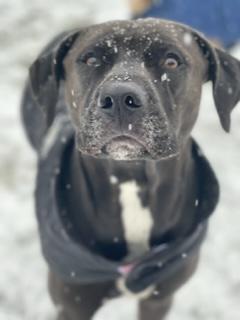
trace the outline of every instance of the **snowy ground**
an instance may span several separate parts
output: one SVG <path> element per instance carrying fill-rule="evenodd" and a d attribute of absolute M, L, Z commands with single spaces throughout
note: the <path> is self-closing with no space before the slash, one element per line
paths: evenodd
<path fill-rule="evenodd" d="M 66 1 L 54 0 L 43 1 L 25 0 L 0 0 L 1 23 L 0 36 L 0 68 L 1 72 L 0 85 L 1 106 L 0 113 L 0 208 L 1 215 L 0 234 L 0 259 L 1 263 L 0 286 L 0 320 L 53 320 L 54 310 L 49 300 L 46 290 L 46 267 L 40 254 L 39 245 L 34 214 L 32 194 L 34 185 L 35 165 L 35 156 L 25 140 L 20 123 L 19 112 L 19 101 L 28 65 L 46 41 L 60 31 L 81 24 L 126 17 L 128 13 L 121 0 L 70 0 Z M 220 128 L 214 108 L 210 86 L 205 88 L 201 114 L 195 134 L 212 163 L 219 178 L 222 189 L 221 201 L 212 221 L 209 235 L 204 247 L 199 270 L 193 279 L 177 295 L 175 306 L 167 320 L 240 320 L 240 231 L 240 204 L 239 200 L 240 190 L 240 108 L 233 113 L 232 130 L 231 135 L 226 135 Z M 135 304 L 116 300 L 113 306 L 106 307 L 96 319 L 127 320 L 134 320 Z M 240 58 L 240 47 L 233 53 Z"/>

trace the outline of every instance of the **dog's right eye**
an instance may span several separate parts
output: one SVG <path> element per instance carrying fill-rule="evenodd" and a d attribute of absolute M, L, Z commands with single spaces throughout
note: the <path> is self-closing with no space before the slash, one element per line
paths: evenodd
<path fill-rule="evenodd" d="M 79 60 L 87 65 L 91 67 L 100 67 L 102 63 L 102 61 L 92 53 L 90 53 L 80 58 Z"/>
<path fill-rule="evenodd" d="M 101 61 L 97 58 L 95 57 L 91 57 L 86 60 L 86 64 L 89 66 L 98 67 L 101 65 Z"/>

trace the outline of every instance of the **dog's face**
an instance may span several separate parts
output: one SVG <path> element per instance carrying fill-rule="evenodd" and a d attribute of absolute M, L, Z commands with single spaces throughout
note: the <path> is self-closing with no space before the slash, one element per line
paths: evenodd
<path fill-rule="evenodd" d="M 198 114 L 202 84 L 210 79 L 214 84 L 214 97 L 221 122 L 226 131 L 230 127 L 230 112 L 239 97 L 239 93 L 233 83 L 237 76 L 239 82 L 239 73 L 233 74 L 234 63 L 239 63 L 235 59 L 212 47 L 207 41 L 194 31 L 187 27 L 176 23 L 155 19 L 111 22 L 87 28 L 63 39 L 55 52 L 53 62 L 56 78 L 64 78 L 66 100 L 76 132 L 77 148 L 82 152 L 97 157 L 106 157 L 119 160 L 151 159 L 158 160 L 166 159 L 177 156 L 182 147 L 187 141 Z"/>
<path fill-rule="evenodd" d="M 179 148 L 188 135 L 197 116 L 202 84 L 206 75 L 206 66 L 196 43 L 191 39 L 191 35 L 181 28 L 172 24 L 164 23 L 158 24 L 142 20 L 144 21 L 108 23 L 99 28 L 95 26 L 90 28 L 77 40 L 65 60 L 65 83 L 67 100 L 77 133 L 77 145 L 80 151 L 98 157 L 110 157 L 114 159 L 163 159 L 172 157 L 177 155 Z"/>

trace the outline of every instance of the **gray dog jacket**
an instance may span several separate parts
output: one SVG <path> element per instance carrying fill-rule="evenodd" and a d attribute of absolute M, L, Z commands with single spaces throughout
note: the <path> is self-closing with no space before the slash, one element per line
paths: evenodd
<path fill-rule="evenodd" d="M 208 219 L 214 210 L 219 198 L 219 186 L 213 170 L 196 142 L 192 138 L 192 153 L 195 160 L 198 173 L 199 189 L 199 194 L 195 204 L 195 225 L 187 236 L 153 248 L 130 265 L 124 265 L 124 263 L 113 261 L 92 252 L 81 243 L 74 241 L 69 232 L 70 223 L 67 213 L 62 211 L 57 194 L 56 189 L 63 186 L 57 185 L 64 152 L 69 144 L 74 142 L 74 131 L 71 122 L 66 114 L 59 114 L 46 135 L 38 152 L 38 171 L 35 195 L 37 216 L 43 254 L 51 270 L 57 273 L 62 280 L 69 283 L 88 284 L 112 280 L 116 280 L 124 275 L 127 288 L 136 294 L 153 284 L 160 284 L 165 279 L 175 275 L 187 264 L 189 259 L 199 250 L 207 230 Z"/>

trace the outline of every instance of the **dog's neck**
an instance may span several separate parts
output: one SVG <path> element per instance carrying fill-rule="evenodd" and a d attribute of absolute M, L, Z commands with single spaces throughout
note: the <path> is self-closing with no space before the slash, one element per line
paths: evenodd
<path fill-rule="evenodd" d="M 189 139 L 182 147 L 178 156 L 169 159 L 161 160 L 144 160 L 122 161 L 115 160 L 104 158 L 106 159 L 100 159 L 84 155 L 75 148 L 73 153 L 74 154 L 71 165 L 77 166 L 84 162 L 89 167 L 95 167 L 95 173 L 98 169 L 102 180 L 106 174 L 107 179 L 114 185 L 114 176 L 119 183 L 130 180 L 135 180 L 140 183 L 144 180 L 144 183 L 148 183 L 148 188 L 160 188 L 166 184 L 173 184 L 175 185 L 183 182 L 181 178 L 186 178 L 186 174 L 187 172 L 191 173 L 193 163 L 192 154 L 192 141 Z"/>
<path fill-rule="evenodd" d="M 158 161 L 148 160 L 136 162 L 137 161 L 122 162 L 109 160 L 109 164 L 106 166 L 108 178 L 116 176 L 120 183 L 126 180 L 135 180 L 138 184 L 140 188 L 140 192 L 143 205 L 149 207 L 154 217 L 154 224 L 152 232 L 153 240 L 158 238 L 160 234 L 164 234 L 165 230 L 169 230 L 179 223 L 180 228 L 188 228 L 188 225 L 192 223 L 191 216 L 187 213 L 191 212 L 191 208 L 195 206 L 195 201 L 197 197 L 197 180 L 195 172 L 195 163 L 192 154 L 192 141 L 188 139 L 188 142 L 182 147 L 178 157 Z M 182 214 L 186 214 L 185 218 Z"/>
<path fill-rule="evenodd" d="M 140 197 L 141 206 L 149 209 L 153 218 L 153 224 L 151 230 L 151 244 L 156 244 L 164 241 L 170 236 L 169 231 L 174 229 L 174 234 L 171 235 L 175 237 L 187 230 L 192 223 L 193 215 L 191 217 L 196 197 L 197 191 L 194 162 L 192 156 L 191 141 L 189 141 L 182 149 L 178 157 L 167 160 L 159 161 L 146 160 L 144 161 L 116 161 L 109 159 L 98 159 L 83 155 L 74 148 L 70 160 L 69 166 L 68 181 L 71 186 L 71 192 L 67 193 L 67 206 L 74 220 L 74 223 L 85 242 L 89 242 L 89 234 L 97 241 L 103 241 L 103 243 L 107 243 L 116 237 L 121 242 L 123 236 L 121 228 L 121 204 L 119 204 L 119 190 L 121 190 L 121 185 L 133 181 L 137 184 Z"/>

